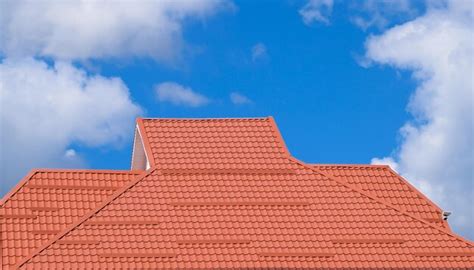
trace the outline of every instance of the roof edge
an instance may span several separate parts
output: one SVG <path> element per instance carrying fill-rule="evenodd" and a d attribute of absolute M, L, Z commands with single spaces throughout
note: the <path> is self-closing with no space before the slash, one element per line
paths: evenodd
<path fill-rule="evenodd" d="M 144 172 L 141 170 L 123 170 L 103 169 L 68 169 L 64 168 L 60 169 L 50 168 L 35 168 L 34 170 L 39 173 L 44 172 L 62 172 L 83 173 L 106 173 L 127 174 L 133 174 L 137 175 Z"/>
<path fill-rule="evenodd" d="M 396 207 L 382 199 L 362 190 L 331 175 L 326 173 L 322 172 L 316 168 L 309 165 L 291 156 L 290 159 L 307 168 L 321 174 L 326 177 L 339 183 L 357 192 L 374 200 L 403 214 L 421 222 L 450 236 L 458 240 L 466 243 L 474 248 L 474 242 L 457 235 L 452 232 L 439 227 L 432 224 L 418 217 L 400 209 Z"/>
<path fill-rule="evenodd" d="M 146 120 L 243 120 L 247 119 L 252 120 L 258 119 L 263 120 L 269 118 L 267 117 L 223 117 L 219 118 L 213 117 L 193 118 L 168 117 L 154 117 L 156 118 L 150 117 L 140 117 L 136 119 L 139 120 L 137 119 Z"/>
<path fill-rule="evenodd" d="M 321 164 L 323 165 L 317 164 L 309 164 L 312 166 L 317 168 L 320 167 L 335 167 L 360 168 L 373 168 L 382 169 L 386 170 L 392 175 L 407 186 L 411 190 L 416 194 L 421 196 L 422 199 L 431 206 L 435 208 L 438 213 L 439 211 L 440 219 L 443 210 L 435 204 L 427 197 L 413 186 L 407 180 L 402 177 L 389 166 L 387 165 L 375 165 L 353 164 L 340 164 L 342 165 L 332 164 L 328 166 Z M 452 232 L 446 220 L 442 220 L 443 226 Z M 326 174 L 339 179 L 342 178 L 337 176 L 330 172 L 323 172 Z M 378 195 L 373 195 L 376 197 L 382 199 Z"/>
<path fill-rule="evenodd" d="M 369 168 L 389 168 L 389 166 L 387 165 L 381 165 L 363 164 L 323 164 L 319 163 L 315 164 L 316 163 L 312 163 L 310 164 L 306 164 L 308 165 L 318 167 L 350 167 Z"/>
<path fill-rule="evenodd" d="M 267 116 L 269 117 L 265 118 L 269 120 L 273 130 L 273 134 L 274 132 L 278 142 L 278 143 L 280 146 L 281 149 L 282 147 L 283 152 L 289 156 L 291 156 L 291 154 L 284 140 L 276 122 L 272 116 Z"/>
<path fill-rule="evenodd" d="M 40 171 L 39 169 L 31 169 L 29 173 L 20 180 L 8 193 L 4 195 L 4 196 L 0 201 L 0 205 L 2 206 L 10 199 L 27 183 L 36 173 Z"/>
<path fill-rule="evenodd" d="M 413 191 L 422 198 L 429 204 L 437 209 L 440 213 L 440 215 L 442 214 L 444 210 L 435 203 L 425 195 L 409 182 L 409 181 L 399 174 L 389 166 L 388 167 L 389 172 L 395 176 L 400 181 L 405 184 Z M 444 226 L 445 224 L 447 228 L 450 232 L 451 230 L 447 221 L 443 220 Z"/>
<path fill-rule="evenodd" d="M 34 250 L 28 255 L 24 258 L 19 261 L 14 267 L 19 268 L 54 243 L 83 223 L 109 204 L 122 194 L 135 185 L 151 173 L 157 169 L 153 167 L 147 171 L 143 171 L 141 174 L 137 175 L 135 179 L 116 191 L 116 192 L 102 202 L 95 208 L 90 211 L 68 226 L 49 240 L 46 243 Z"/>

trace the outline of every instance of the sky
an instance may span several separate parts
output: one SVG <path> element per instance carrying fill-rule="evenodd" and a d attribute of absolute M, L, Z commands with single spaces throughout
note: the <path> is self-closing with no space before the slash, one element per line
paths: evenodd
<path fill-rule="evenodd" d="M 274 117 L 292 155 L 308 163 L 388 164 L 446 211 L 453 212 L 448 221 L 455 232 L 474 241 L 474 182 L 473 115 L 474 9 L 471 1 L 387 1 L 288 0 L 274 1 L 236 1 L 224 0 L 190 1 L 113 0 L 97 1 L 6 1 L 0 1 L 0 193 L 1 197 L 33 168 L 129 169 L 136 117 Z"/>

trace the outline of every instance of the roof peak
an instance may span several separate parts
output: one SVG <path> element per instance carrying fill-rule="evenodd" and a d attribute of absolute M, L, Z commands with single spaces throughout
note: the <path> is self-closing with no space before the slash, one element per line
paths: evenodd
<path fill-rule="evenodd" d="M 207 117 L 201 118 L 191 118 L 187 117 L 179 118 L 181 117 L 172 118 L 174 117 L 169 118 L 163 117 L 155 117 L 157 118 L 151 117 L 138 117 L 138 119 L 147 120 L 165 120 L 186 121 L 196 121 L 194 120 L 203 121 L 212 121 L 233 120 L 267 120 L 273 117 L 271 116 L 266 116 L 262 117 L 227 117 L 217 118 L 213 117 L 205 118 Z"/>
<path fill-rule="evenodd" d="M 391 168 L 387 165 L 383 165 L 377 164 L 378 165 L 372 164 L 327 164 L 315 163 L 311 163 L 307 165 L 318 167 L 338 167 L 357 168 Z"/>

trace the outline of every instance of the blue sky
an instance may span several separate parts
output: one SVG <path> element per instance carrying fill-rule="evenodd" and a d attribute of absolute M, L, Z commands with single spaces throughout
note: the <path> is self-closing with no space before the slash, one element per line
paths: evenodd
<path fill-rule="evenodd" d="M 290 1 L 224 1 L 143 3 L 144 8 L 117 1 L 95 4 L 96 11 L 87 10 L 84 3 L 64 4 L 6 1 L 2 3 L 4 12 L 1 29 L 5 36 L 1 46 L 3 83 L 1 95 L 2 112 L 1 147 L 2 195 L 33 167 L 82 167 L 100 169 L 129 169 L 135 117 L 241 117 L 274 116 L 291 154 L 307 163 L 388 163 L 445 209 L 454 211 L 452 224 L 457 232 L 471 239 L 474 213 L 471 208 L 473 195 L 472 98 L 472 62 L 462 59 L 472 59 L 473 8 L 468 1 L 449 2 L 441 1 Z M 77 13 L 80 21 L 68 18 Z M 449 198 L 452 193 L 460 194 L 456 199 Z M 123 9 L 131 14 L 123 17 Z M 452 70 L 463 70 L 453 75 Z"/>
<path fill-rule="evenodd" d="M 191 56 L 180 66 L 171 68 L 147 59 L 116 66 L 115 62 L 97 63 L 103 75 L 120 77 L 131 90 L 133 99 L 144 107 L 146 117 L 221 117 L 274 116 L 292 153 L 297 157 L 309 162 L 330 163 L 370 163 L 370 158 L 390 152 L 396 142 L 397 131 L 408 117 L 405 109 L 410 93 L 417 87 L 409 73 L 379 66 L 364 68 L 357 63 L 356 57 L 364 54 L 364 42 L 368 35 L 345 18 L 350 11 L 346 6 L 338 7 L 335 20 L 330 27 L 316 24 L 308 27 L 302 21 L 297 11 L 297 3 L 281 2 L 271 6 L 266 2 L 251 3 L 237 1 L 238 11 L 221 14 L 204 22 L 192 22 L 185 30 L 185 37 L 193 47 L 199 48 L 199 52 Z M 152 86 L 163 81 L 173 81 L 189 87 L 213 100 L 208 105 L 199 107 L 177 106 L 167 103 L 158 103 Z M 84 149 L 93 167 L 125 168 L 129 166 L 130 146 L 123 148 L 125 157 L 112 163 L 92 149 Z M 237 92 L 249 98 L 253 103 L 239 105 L 233 104 L 229 98 L 231 92 Z M 252 47 L 260 43 L 265 45 L 266 52 L 263 58 L 252 61 Z M 262 8 L 266 10 L 265 18 L 260 17 Z M 108 154 L 114 157 L 118 153 L 114 151 Z"/>

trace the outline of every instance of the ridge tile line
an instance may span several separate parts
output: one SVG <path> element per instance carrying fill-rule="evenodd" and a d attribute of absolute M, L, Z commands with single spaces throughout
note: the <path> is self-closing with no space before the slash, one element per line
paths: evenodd
<path fill-rule="evenodd" d="M 415 187 L 406 179 L 395 171 L 389 166 L 387 166 L 386 170 L 388 170 L 390 174 L 394 175 L 400 182 L 406 184 L 410 190 L 414 192 L 430 205 L 439 211 L 439 221 L 436 222 L 440 221 L 443 227 L 444 227 L 450 232 L 452 232 L 448 222 L 442 218 L 442 214 L 444 210 L 435 203 Z"/>
<path fill-rule="evenodd" d="M 431 205 L 440 211 L 440 220 L 441 218 L 441 214 L 443 211 L 442 209 L 427 197 L 422 193 L 408 181 L 392 169 L 388 166 L 387 166 L 388 171 L 393 175 L 401 182 L 405 184 L 413 191 L 418 195 L 422 197 L 425 200 Z"/>
<path fill-rule="evenodd" d="M 232 117 L 212 118 L 169 118 L 163 117 L 165 118 L 160 117 L 156 118 L 150 117 L 143 117 L 140 119 L 147 120 L 153 120 L 157 121 L 162 120 L 175 120 L 179 121 L 180 120 L 184 121 L 201 120 L 264 120 L 268 118 L 263 116 L 261 117 Z"/>
<path fill-rule="evenodd" d="M 41 246 L 37 248 L 24 258 L 19 261 L 14 267 L 18 269 L 23 265 L 39 254 L 44 250 L 59 240 L 67 234 L 76 228 L 96 214 L 122 194 L 134 186 L 146 177 L 156 170 L 156 168 L 151 168 L 150 170 L 146 171 L 139 175 L 132 181 L 131 181 L 121 188 L 116 191 L 109 197 L 102 202 L 95 208 L 90 211 L 74 222 Z"/>
<path fill-rule="evenodd" d="M 353 190 L 377 202 L 378 202 L 403 214 L 421 222 L 452 237 L 473 247 L 474 247 L 474 243 L 455 234 L 451 232 L 432 224 L 425 220 L 415 216 L 392 205 L 384 200 L 379 198 L 356 187 L 348 183 L 346 183 L 339 179 L 318 170 L 318 169 L 304 163 L 293 157 L 290 157 L 289 159 L 306 168 L 322 175 Z"/>
<path fill-rule="evenodd" d="M 290 153 L 279 129 L 273 117 L 271 116 L 270 116 L 267 118 L 270 123 L 272 127 L 272 131 L 276 137 L 278 143 L 280 147 L 283 151 L 288 157 L 291 157 L 291 153 Z"/>
<path fill-rule="evenodd" d="M 398 181 L 407 186 L 410 190 L 414 192 L 418 195 L 429 205 L 435 208 L 439 213 L 439 218 L 435 220 L 436 219 L 428 219 L 422 218 L 425 220 L 432 222 L 441 222 L 443 226 L 452 232 L 447 222 L 441 218 L 441 214 L 443 210 L 422 193 L 412 185 L 404 178 L 392 169 L 387 165 L 374 165 L 352 164 L 339 164 L 341 165 L 333 164 L 310 164 L 316 168 L 323 167 L 345 167 L 349 168 L 353 167 L 358 168 L 379 168 L 385 170 L 389 173 L 394 177 L 398 179 Z M 341 179 L 343 181 L 340 176 L 336 176 L 330 172 L 324 172 L 328 175 L 331 175 L 332 177 Z M 374 194 L 377 197 L 381 199 L 380 197 Z"/>
<path fill-rule="evenodd" d="M 390 166 L 386 165 L 382 165 L 364 164 L 334 164 L 330 163 L 326 164 L 314 163 L 310 163 L 312 164 L 306 164 L 308 165 L 318 167 L 346 167 L 351 168 L 349 167 L 364 168 L 386 168 Z"/>

